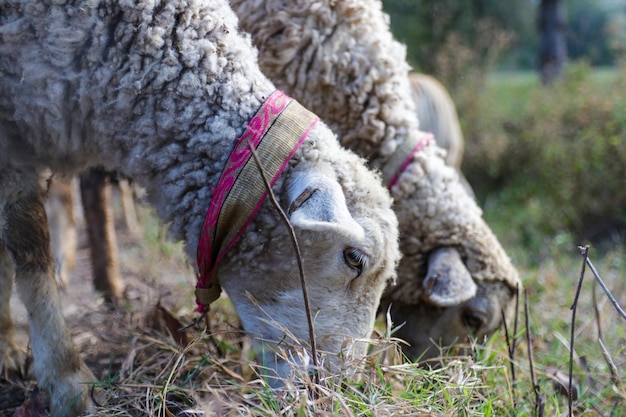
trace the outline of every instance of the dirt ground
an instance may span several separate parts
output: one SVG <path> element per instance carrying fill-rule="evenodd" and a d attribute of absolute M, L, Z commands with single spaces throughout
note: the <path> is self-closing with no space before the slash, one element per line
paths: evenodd
<path fill-rule="evenodd" d="M 183 257 L 181 247 L 161 238 L 158 232 L 163 230 L 149 212 L 144 209 L 143 233 L 141 237 L 132 237 L 117 214 L 116 221 L 119 268 L 124 281 L 126 300 L 113 309 L 105 304 L 93 288 L 91 280 L 91 265 L 85 230 L 79 216 L 78 239 L 76 266 L 69 277 L 68 283 L 60 292 L 66 321 L 84 359 L 97 378 L 104 380 L 122 371 L 128 372 L 140 358 L 137 351 L 149 356 L 149 339 L 154 336 L 155 344 L 168 342 L 175 351 L 176 343 L 168 332 L 168 325 L 162 315 L 170 313 L 188 324 L 197 314 L 193 312 L 195 306 L 193 291 L 195 285 L 192 269 Z M 25 363 L 26 375 L 6 378 L 0 376 L 0 417 L 12 416 L 34 390 L 36 385 L 29 367 L 30 359 Z M 14 289 L 11 305 L 19 343 L 27 349 L 29 338 L 26 312 Z M 138 348 L 137 335 L 145 342 Z M 226 324 L 235 330 L 238 325 L 235 318 L 234 324 Z"/>

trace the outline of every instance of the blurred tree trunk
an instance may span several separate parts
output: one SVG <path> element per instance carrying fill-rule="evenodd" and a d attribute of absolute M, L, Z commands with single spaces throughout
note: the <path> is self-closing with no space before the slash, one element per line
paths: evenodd
<path fill-rule="evenodd" d="M 545 86 L 561 75 L 567 57 L 565 32 L 566 26 L 565 5 L 563 0 L 541 0 L 539 11 L 538 23 L 540 34 L 539 70 L 541 81 Z"/>

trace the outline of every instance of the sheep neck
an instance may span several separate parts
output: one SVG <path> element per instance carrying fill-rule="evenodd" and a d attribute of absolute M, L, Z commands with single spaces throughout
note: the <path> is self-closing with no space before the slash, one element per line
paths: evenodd
<path fill-rule="evenodd" d="M 243 134 L 238 138 L 222 172 L 210 202 L 201 232 L 197 250 L 198 278 L 196 289 L 197 312 L 206 312 L 210 304 L 219 297 L 221 290 L 215 275 L 217 264 L 235 244 L 256 214 L 269 193 L 258 170 L 262 170 L 269 182 L 273 186 L 296 151 L 320 118 L 277 89 L 268 98 L 247 125 Z M 253 159 L 253 148 L 260 162 L 260 168 Z"/>
<path fill-rule="evenodd" d="M 395 186 L 401 174 L 413 160 L 413 156 L 434 140 L 433 134 L 426 132 L 418 131 L 416 135 L 409 135 L 406 139 L 391 156 L 386 162 L 382 169 L 383 179 L 387 186 L 391 190 Z"/>

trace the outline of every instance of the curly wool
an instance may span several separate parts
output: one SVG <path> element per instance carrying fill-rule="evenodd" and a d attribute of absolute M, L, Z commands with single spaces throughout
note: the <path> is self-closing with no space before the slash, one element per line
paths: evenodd
<path fill-rule="evenodd" d="M 412 114 L 415 110 L 407 74 L 410 68 L 406 62 L 406 47 L 394 40 L 388 27 L 388 17 L 382 14 L 380 2 L 351 0 L 338 2 L 327 0 L 315 1 L 297 0 L 285 5 L 283 1 L 247 0 L 233 0 L 231 5 L 240 18 L 242 28 L 250 32 L 259 51 L 259 62 L 263 70 L 279 88 L 289 92 L 315 111 L 335 132 L 342 132 L 342 144 L 372 161 L 376 167 L 381 165 L 410 132 L 419 128 L 415 117 L 405 118 L 402 114 Z M 363 26 L 368 27 L 367 42 L 363 42 Z"/>
<path fill-rule="evenodd" d="M 165 222 L 170 222 L 174 238 L 187 240 L 189 254 L 194 252 L 207 203 L 232 144 L 227 138 L 236 139 L 249 117 L 275 88 L 258 69 L 256 54 L 249 39 L 227 29 L 237 26 L 236 16 L 217 2 L 177 0 L 164 3 L 146 1 L 138 5 L 116 2 L 14 2 L 4 5 L 0 20 L 0 123 L 2 151 L 0 161 L 3 167 L 51 167 L 53 171 L 72 172 L 89 165 L 102 165 L 108 168 L 124 167 L 124 174 L 135 179 L 147 189 L 149 198 Z M 228 54 L 216 54 L 223 43 L 229 43 Z"/>
<path fill-rule="evenodd" d="M 454 169 L 446 165 L 444 160 L 445 152 L 436 146 L 429 146 L 414 156 L 413 161 L 407 168 L 392 191 L 396 206 L 395 210 L 402 230 L 400 241 L 404 256 L 398 269 L 399 286 L 390 288 L 387 295 L 396 300 L 411 304 L 422 297 L 423 291 L 421 280 L 414 280 L 414 276 L 424 277 L 426 275 L 428 255 L 434 249 L 444 246 L 457 248 L 462 256 L 471 275 L 475 281 L 505 281 L 511 289 L 516 290 L 519 284 L 517 272 L 504 250 L 482 217 L 482 211 L 476 204 L 472 196 L 468 194 Z M 406 225 L 411 225 L 410 233 L 406 233 Z"/>
<path fill-rule="evenodd" d="M 420 124 L 420 128 L 431 133 L 435 136 L 437 145 L 446 150 L 446 163 L 460 171 L 464 150 L 464 140 L 455 105 L 446 88 L 434 77 L 424 74 L 412 72 L 409 76 L 413 99 L 416 105 L 416 110 Z"/>
<path fill-rule="evenodd" d="M 295 0 L 286 5 L 282 0 L 232 0 L 231 5 L 240 18 L 241 27 L 250 32 L 260 53 L 259 62 L 265 74 L 309 108 L 317 112 L 341 136 L 342 144 L 368 159 L 373 167 L 383 167 L 388 158 L 402 142 L 418 128 L 415 106 L 411 96 L 405 47 L 392 38 L 387 15 L 383 13 L 381 1 L 375 0 L 349 0 L 337 2 L 330 0 Z M 398 271 L 399 286 L 391 290 L 394 297 L 412 298 L 412 303 L 419 299 L 426 257 L 431 250 L 439 246 L 458 246 L 475 281 L 504 281 L 516 292 L 520 279 L 510 260 L 482 217 L 482 211 L 462 187 L 456 171 L 444 163 L 445 153 L 432 143 L 416 156 L 392 191 L 401 231 L 401 247 L 404 255 Z"/>
<path fill-rule="evenodd" d="M 176 239 L 185 239 L 187 256 L 194 257 L 206 210 L 227 158 L 246 125 L 275 87 L 260 71 L 249 37 L 240 36 L 236 19 L 225 0 L 112 1 L 47 0 L 35 2 L 17 0 L 0 4 L 0 246 L 3 268 L 11 268 L 9 253 L 16 267 L 1 272 L 1 288 L 11 288 L 10 278 L 14 271 L 20 297 L 28 309 L 34 370 L 40 388 L 49 393 L 52 416 L 81 414 L 89 401 L 88 387 L 79 381 L 95 381 L 71 341 L 52 274 L 45 215 L 37 178 L 44 168 L 70 173 L 87 166 L 101 165 L 133 178 L 147 190 L 149 199 Z M 294 118 L 287 115 L 278 131 L 303 140 L 273 188 L 284 210 L 306 192 L 308 198 L 292 206 L 290 217 L 299 234 L 301 254 L 307 273 L 315 278 L 308 293 L 315 316 L 320 348 L 333 353 L 327 363 L 338 364 L 347 355 L 363 358 L 366 346 L 359 341 L 372 331 L 377 307 L 387 279 L 393 279 L 399 258 L 397 225 L 389 193 L 361 158 L 343 148 L 327 125 L 319 122 L 305 134 L 293 127 Z M 309 337 L 293 246 L 289 232 L 269 198 L 264 200 L 237 244 L 222 258 L 216 275 L 234 304 L 268 374 L 283 378 L 292 371 L 288 363 L 271 349 L 289 334 L 299 341 Z M 16 356 L 8 307 L 0 312 L 7 325 L 0 334 L 0 360 Z M 358 265 L 349 264 L 345 254 L 348 248 L 363 256 Z M 7 307 L 10 294 L 4 291 L 1 303 Z M 271 270 L 262 276 L 258 267 Z"/>

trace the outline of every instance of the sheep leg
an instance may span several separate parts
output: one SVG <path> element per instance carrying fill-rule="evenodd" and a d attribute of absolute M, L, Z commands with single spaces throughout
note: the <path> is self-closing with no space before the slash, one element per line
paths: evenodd
<path fill-rule="evenodd" d="M 59 178 L 55 177 L 50 186 L 45 207 L 48 220 L 52 250 L 56 266 L 55 271 L 55 275 L 59 284 L 64 288 L 67 286 L 70 271 L 75 267 L 75 257 L 77 242 L 77 234 L 74 207 L 75 195 L 72 178 Z"/>
<path fill-rule="evenodd" d="M 132 186 L 129 180 L 120 179 L 118 184 L 120 199 L 122 205 L 126 227 L 132 237 L 137 238 L 141 235 L 141 231 L 136 200 Z"/>
<path fill-rule="evenodd" d="M 92 169 L 80 175 L 80 188 L 89 242 L 91 259 L 93 268 L 93 281 L 95 289 L 104 295 L 105 300 L 114 303 L 123 296 L 123 286 L 117 263 L 117 245 L 115 239 L 115 233 L 113 215 L 111 211 L 111 190 L 107 183 L 106 173 L 99 169 Z"/>
<path fill-rule="evenodd" d="M 95 378 L 82 361 L 64 321 L 60 300 L 54 276 L 54 267 L 50 246 L 46 215 L 42 198 L 35 192 L 22 194 L 18 200 L 4 205 L 3 212 L 6 222 L 6 228 L 3 232 L 4 242 L 15 264 L 15 277 L 18 293 L 28 312 L 30 325 L 31 341 L 34 362 L 33 367 L 40 388 L 50 395 L 51 412 L 53 416 L 69 415 L 74 416 L 85 410 L 89 400 L 89 386 L 81 383 L 94 382 Z"/>
<path fill-rule="evenodd" d="M 14 329 L 11 317 L 10 301 L 12 290 L 12 286 L 14 271 L 13 263 L 4 245 L 0 241 L 0 370 L 6 378 L 11 374 L 16 373 L 23 375 L 22 363 L 24 365 L 24 352 L 15 342 Z"/>

